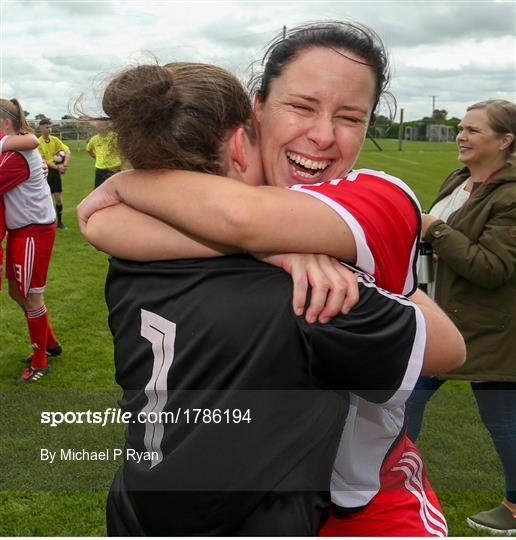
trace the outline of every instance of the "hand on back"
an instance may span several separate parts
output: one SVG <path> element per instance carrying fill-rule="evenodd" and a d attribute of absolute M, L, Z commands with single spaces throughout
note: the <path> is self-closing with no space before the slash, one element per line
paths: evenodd
<path fill-rule="evenodd" d="M 310 303 L 307 308 L 305 314 L 306 321 L 310 323 L 316 322 L 325 323 L 329 322 L 331 318 L 340 313 L 345 314 L 357 303 L 359 298 L 357 276 L 335 258 L 320 254 L 305 254 L 291 253 L 271 255 L 254 254 L 258 259 L 283 269 L 291 275 L 293 283 L 293 310 L 298 315 L 302 315 L 305 309 L 308 287 L 311 287 Z"/>

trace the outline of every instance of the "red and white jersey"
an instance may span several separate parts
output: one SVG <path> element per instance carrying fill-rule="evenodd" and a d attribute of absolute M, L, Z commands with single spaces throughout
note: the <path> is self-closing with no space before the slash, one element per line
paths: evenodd
<path fill-rule="evenodd" d="M 291 186 L 291 189 L 312 195 L 328 205 L 339 214 L 350 228 L 355 240 L 357 251 L 356 267 L 374 276 L 377 285 L 391 292 L 403 294 L 412 294 L 417 286 L 417 255 L 421 232 L 421 208 L 413 191 L 400 179 L 382 172 L 368 169 L 357 169 L 342 178 L 322 183 Z"/>
<path fill-rule="evenodd" d="M 421 233 L 421 208 L 413 191 L 400 179 L 382 172 L 366 169 L 357 169 L 342 178 L 328 182 L 309 185 L 296 185 L 291 188 L 312 195 L 328 205 L 338 213 L 351 229 L 355 239 L 357 250 L 356 266 L 361 270 L 374 276 L 377 285 L 389 292 L 408 295 L 415 291 L 417 284 L 417 256 Z M 331 481 L 332 502 L 347 509 L 366 505 L 380 489 L 380 472 L 383 461 L 402 430 L 404 423 L 404 404 L 413 389 L 419 373 L 412 372 L 404 381 L 402 390 L 403 396 L 395 403 L 373 404 L 353 394 L 350 397 L 350 407 L 337 454 Z M 417 341 L 415 347 L 422 353 L 425 346 L 426 336 Z"/>
<path fill-rule="evenodd" d="M 405 409 L 404 405 L 390 409 L 382 405 L 371 403 L 353 394 L 350 394 L 350 405 L 333 468 L 331 480 L 331 499 L 334 504 L 344 508 L 354 508 L 365 506 L 379 491 L 381 484 L 381 467 L 392 446 L 400 434 L 404 424 Z M 405 400 L 409 398 L 411 392 L 406 390 Z"/>
<path fill-rule="evenodd" d="M 354 508 L 366 505 L 379 491 L 381 484 L 381 470 L 383 462 L 403 429 L 405 416 L 405 403 L 411 394 L 419 376 L 422 364 L 414 364 L 406 373 L 396 397 L 383 404 L 372 403 L 352 393 L 350 395 L 349 410 L 341 437 L 331 477 L 331 498 L 334 504 L 344 508 Z M 426 342 L 425 320 L 422 313 L 416 308 L 419 329 L 414 340 L 412 354 L 416 357 L 423 358 Z M 406 299 L 383 290 L 385 296 L 397 298 L 401 303 L 410 301 Z"/>
<path fill-rule="evenodd" d="M 16 152 L 6 152 L 0 154 L 0 195 L 3 195 L 5 207 L 5 217 L 7 229 L 12 230 L 35 224 L 52 224 L 56 218 L 49 187 L 43 175 L 42 159 L 38 150 Z"/>

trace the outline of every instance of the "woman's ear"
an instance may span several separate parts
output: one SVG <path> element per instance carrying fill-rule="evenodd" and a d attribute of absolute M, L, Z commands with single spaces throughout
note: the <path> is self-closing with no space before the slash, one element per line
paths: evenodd
<path fill-rule="evenodd" d="M 247 146 L 249 142 L 247 134 L 244 128 L 240 127 L 233 132 L 228 141 L 229 158 L 232 166 L 240 173 L 244 173 L 247 169 L 249 165 L 247 153 Z"/>
<path fill-rule="evenodd" d="M 512 143 L 514 139 L 514 134 L 512 133 L 507 133 L 502 137 L 501 142 L 501 144 L 499 148 L 500 151 L 505 151 Z"/>
<path fill-rule="evenodd" d="M 263 112 L 264 104 L 260 94 L 258 92 L 255 97 L 254 109 L 255 117 L 259 127 L 261 123 Z"/>
<path fill-rule="evenodd" d="M 11 131 L 12 127 L 12 121 L 8 118 L 1 118 L 0 121 L 0 129 L 2 132 L 6 132 Z"/>

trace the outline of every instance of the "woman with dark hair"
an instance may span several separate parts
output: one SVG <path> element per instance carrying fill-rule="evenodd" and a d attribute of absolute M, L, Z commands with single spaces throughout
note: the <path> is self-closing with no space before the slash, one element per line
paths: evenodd
<path fill-rule="evenodd" d="M 428 214 L 423 216 L 423 239 L 431 244 L 437 257 L 436 279 L 428 292 L 449 315 L 463 335 L 467 349 L 467 361 L 462 367 L 441 377 L 420 377 L 407 406 L 409 435 L 414 442 L 419 435 L 426 403 L 447 379 L 469 380 L 483 421 L 490 434 L 503 467 L 506 491 L 501 506 L 469 517 L 467 521 L 471 527 L 496 533 L 509 534 L 516 532 L 516 364 L 513 357 L 516 343 L 516 175 L 514 160 L 516 129 L 516 104 L 502 100 L 488 100 L 470 105 L 460 124 L 457 139 L 460 160 L 466 167 L 452 172 L 444 182 Z"/>
<path fill-rule="evenodd" d="M 265 68 L 263 74 L 254 78 L 256 93 L 256 112 L 261 134 L 260 146 L 267 182 L 270 186 L 308 185 L 297 189 L 333 207 L 333 212 L 307 197 L 299 197 L 291 192 L 267 189 L 251 190 L 242 184 L 224 183 L 234 193 L 226 193 L 222 219 L 209 225 L 212 235 L 221 234 L 215 228 L 219 222 L 226 233 L 235 234 L 242 238 L 225 238 L 224 242 L 254 251 L 282 251 L 322 252 L 356 264 L 359 268 L 372 274 L 382 286 L 393 292 L 409 293 L 415 289 L 415 258 L 420 216 L 417 198 L 403 181 L 381 172 L 365 170 L 338 184 L 329 182 L 350 172 L 357 158 L 381 97 L 385 94 L 389 75 L 387 57 L 380 39 L 369 29 L 354 24 L 334 22 L 308 25 L 291 30 L 285 39 L 276 40 L 264 56 Z M 285 205 L 295 200 L 297 205 L 289 229 L 281 232 L 260 205 L 270 203 L 276 205 L 270 210 L 285 215 Z M 140 115 L 137 110 L 133 121 L 115 126 L 115 130 L 123 133 L 134 130 L 144 145 L 146 138 L 139 124 Z M 232 229 L 222 225 L 227 214 L 248 220 Z M 173 123 L 172 117 L 168 125 L 155 115 L 154 124 L 164 136 Z M 149 153 L 148 165 L 140 168 L 150 168 L 158 153 L 169 151 L 162 145 Z M 339 65 L 338 78 L 332 69 L 320 73 L 319 62 Z M 195 183 L 185 179 L 192 189 L 197 182 L 211 183 L 208 190 L 217 191 L 212 178 L 199 178 Z M 166 99 L 160 102 L 147 110 L 166 111 Z M 304 95 L 302 89 L 311 86 L 314 96 Z M 245 235 L 250 246 L 238 246 Z M 335 234 L 329 235 L 324 228 L 324 222 Z M 392 234 L 383 234 L 387 223 Z M 359 207 L 352 208 L 354 199 L 359 201 Z M 266 234 L 267 228 L 274 229 L 274 234 Z M 291 234 L 292 228 L 300 233 L 295 236 Z M 317 229 L 310 225 L 315 222 L 320 225 Z M 246 205 L 245 196 L 253 199 Z M 136 183 L 140 177 L 132 174 Z M 290 91 L 295 85 L 296 93 Z M 264 200 L 253 200 L 259 196 Z"/>
<path fill-rule="evenodd" d="M 256 113 L 260 130 L 262 155 L 268 184 L 281 187 L 304 183 L 288 190 L 271 187 L 252 187 L 223 178 L 179 171 L 142 172 L 134 171 L 113 177 L 79 207 L 79 217 L 87 237 L 97 246 L 107 250 L 104 227 L 98 214 L 86 223 L 93 210 L 122 201 L 167 222 L 198 239 L 250 251 L 325 253 L 347 261 L 374 275 L 378 284 L 394 292 L 410 294 L 415 286 L 414 272 L 416 247 L 418 243 L 419 207 L 410 189 L 399 179 L 371 170 L 351 171 L 365 139 L 366 131 L 386 85 L 388 69 L 385 52 L 378 37 L 366 28 L 348 23 L 322 23 L 297 28 L 273 44 L 266 56 L 266 65 L 256 98 Z M 332 498 L 338 507 L 324 527 L 322 533 L 332 535 L 446 535 L 446 525 L 435 496 L 427 482 L 419 455 L 403 432 L 404 407 L 373 405 L 355 396 L 342 439 L 332 484 Z M 179 256 L 172 250 L 158 246 L 150 259 Z M 118 248 L 115 254 L 138 259 L 137 249 L 123 255 Z M 407 393 L 415 381 L 410 375 L 404 382 Z M 318 317 L 325 323 L 329 318 L 324 311 Z M 443 361 L 449 352 L 442 342 Z M 103 220 L 111 222 L 108 209 Z M 146 232 L 147 244 L 154 243 Z"/>

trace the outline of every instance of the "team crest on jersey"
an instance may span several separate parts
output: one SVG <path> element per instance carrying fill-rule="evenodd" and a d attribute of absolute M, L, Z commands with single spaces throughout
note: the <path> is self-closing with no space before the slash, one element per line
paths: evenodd
<path fill-rule="evenodd" d="M 344 180 L 351 182 L 353 182 L 357 179 L 360 174 L 360 170 L 351 170 L 344 178 Z"/>

